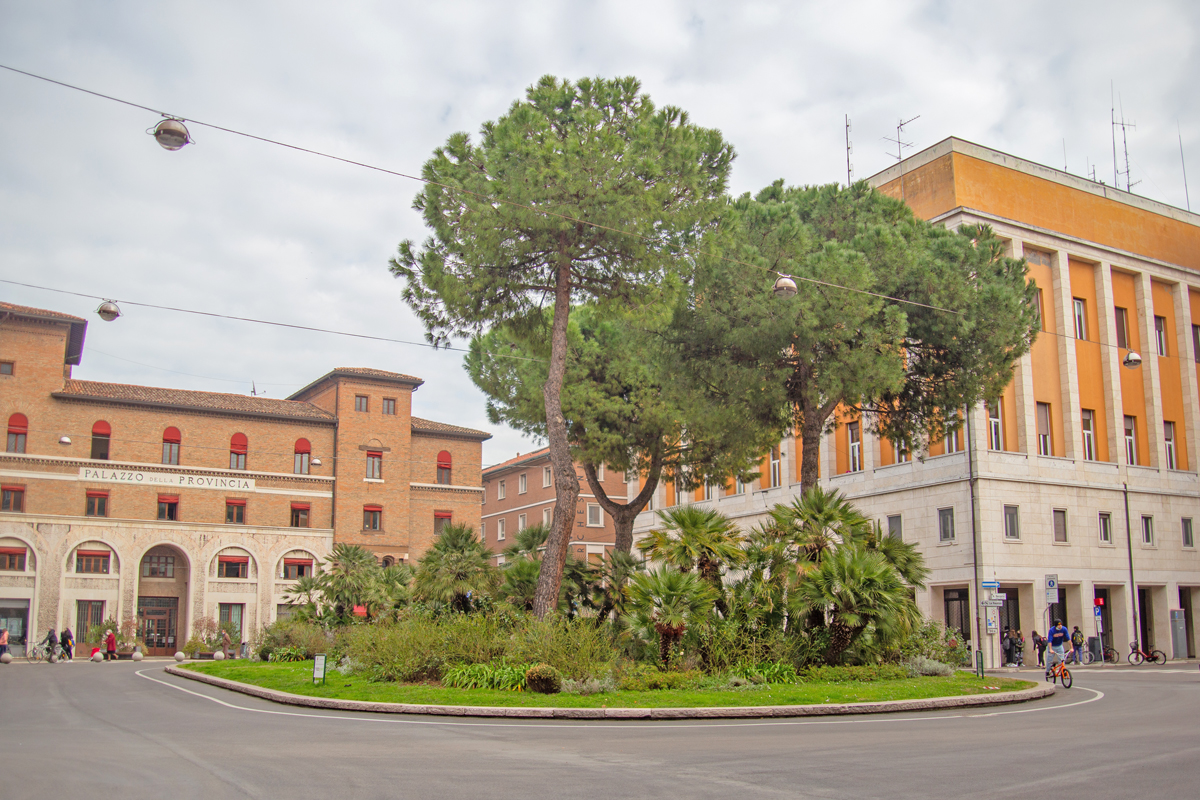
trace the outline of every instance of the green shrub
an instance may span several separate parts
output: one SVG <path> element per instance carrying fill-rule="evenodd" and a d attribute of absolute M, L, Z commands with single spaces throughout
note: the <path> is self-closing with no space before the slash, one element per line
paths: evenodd
<path fill-rule="evenodd" d="M 446 668 L 441 680 L 442 684 L 450 688 L 460 688 L 464 689 L 479 688 L 512 691 L 519 691 L 526 688 L 526 673 L 531 665 L 525 664 L 515 665 L 501 664 L 461 664 Z"/>
<path fill-rule="evenodd" d="M 285 649 L 299 653 L 301 657 L 293 660 L 304 660 L 313 658 L 317 653 L 329 653 L 331 649 L 331 638 L 321 627 L 310 623 L 292 620 L 281 620 L 262 628 L 252 644 L 252 649 L 263 661 L 278 661 L 271 657 L 276 650 Z"/>
<path fill-rule="evenodd" d="M 913 630 L 899 646 L 898 658 L 907 661 L 919 656 L 947 664 L 967 666 L 971 664 L 971 652 L 958 631 L 949 628 L 935 620 L 925 620 L 923 624 Z"/>
<path fill-rule="evenodd" d="M 916 656 L 906 662 L 905 666 L 910 677 L 927 676 L 950 676 L 954 674 L 954 669 L 950 665 L 922 656 Z"/>
<path fill-rule="evenodd" d="M 597 626 L 593 619 L 579 618 L 571 620 L 555 615 L 540 621 L 530 617 L 522 617 L 514 628 L 508 646 L 508 657 L 514 661 L 549 664 L 568 679 L 583 680 L 606 674 L 611 671 L 618 655 L 611 626 Z"/>
<path fill-rule="evenodd" d="M 302 648 L 291 646 L 275 647 L 269 654 L 269 661 L 278 663 L 304 661 L 310 658 Z"/>
<path fill-rule="evenodd" d="M 702 672 L 697 670 L 675 671 L 662 671 L 652 664 L 639 663 L 628 666 L 617 674 L 616 679 L 618 688 L 629 691 L 645 691 L 663 689 L 699 689 L 706 679 Z"/>
<path fill-rule="evenodd" d="M 540 663 L 528 668 L 525 677 L 526 684 L 531 691 L 543 694 L 554 694 L 560 692 L 562 687 L 562 676 L 559 670 L 548 664 Z"/>
<path fill-rule="evenodd" d="M 798 674 L 793 664 L 789 663 L 772 663 L 768 662 L 755 664 L 739 664 L 729 671 L 731 675 L 749 680 L 754 683 L 767 684 L 783 684 L 796 683 L 798 679 Z"/>
<path fill-rule="evenodd" d="M 841 683 L 858 681 L 867 682 L 881 680 L 889 680 L 904 679 L 909 677 L 908 670 L 903 666 L 892 664 L 881 664 L 877 665 L 845 666 L 818 666 L 808 667 L 799 673 L 800 680 L 808 682 Z"/>

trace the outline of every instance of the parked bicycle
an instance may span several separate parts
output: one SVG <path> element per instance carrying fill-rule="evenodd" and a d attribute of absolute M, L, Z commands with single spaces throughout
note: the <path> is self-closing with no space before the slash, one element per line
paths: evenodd
<path fill-rule="evenodd" d="M 55 643 L 52 647 L 43 642 L 38 644 L 27 647 L 26 653 L 26 657 L 29 662 L 35 663 L 45 660 L 54 663 L 62 658 L 63 652 L 61 646 Z"/>
<path fill-rule="evenodd" d="M 1139 643 L 1135 641 L 1130 643 L 1131 651 L 1127 657 L 1128 662 L 1132 665 L 1136 666 L 1141 664 L 1146 661 L 1155 664 L 1166 664 L 1167 658 L 1165 654 L 1160 650 L 1155 649 L 1147 651 L 1140 648 Z"/>
<path fill-rule="evenodd" d="M 1103 662 L 1115 664 L 1119 662 L 1119 654 L 1115 648 L 1105 646 L 1103 649 Z M 1091 665 L 1097 661 L 1096 655 L 1090 650 L 1085 650 L 1083 656 L 1082 662 L 1086 665 Z"/>
<path fill-rule="evenodd" d="M 1067 689 L 1071 688 L 1073 681 L 1070 671 L 1066 668 L 1065 661 L 1056 661 L 1046 672 L 1046 680 L 1053 683 L 1061 680 L 1063 688 Z"/>

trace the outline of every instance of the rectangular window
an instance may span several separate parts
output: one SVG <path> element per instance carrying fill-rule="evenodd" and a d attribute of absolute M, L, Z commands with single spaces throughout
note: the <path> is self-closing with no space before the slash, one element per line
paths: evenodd
<path fill-rule="evenodd" d="M 382 508 L 379 506 L 364 506 L 363 515 L 363 529 L 369 531 L 378 531 L 382 530 Z"/>
<path fill-rule="evenodd" d="M 945 453 L 950 454 L 959 452 L 963 450 L 962 443 L 962 434 L 961 429 L 955 429 L 947 432 L 945 438 Z"/>
<path fill-rule="evenodd" d="M 246 453 L 241 453 L 230 451 L 230 470 L 246 470 Z"/>
<path fill-rule="evenodd" d="M 1145 545 L 1154 546 L 1154 541 L 1153 520 L 1152 516 L 1146 515 L 1141 517 L 1142 537 L 1142 543 Z"/>
<path fill-rule="evenodd" d="M 518 516 L 518 526 L 517 528 L 518 532 L 526 529 L 527 525 L 527 515 L 523 513 Z"/>
<path fill-rule="evenodd" d="M 1132 465 L 1138 465 L 1136 433 L 1136 418 L 1125 414 L 1124 419 L 1124 435 L 1127 464 Z"/>
<path fill-rule="evenodd" d="M 681 482 L 677 480 L 674 484 L 674 501 L 673 505 L 679 506 L 684 504 L 686 497 L 685 491 L 682 487 Z"/>
<path fill-rule="evenodd" d="M 310 517 L 310 505 L 306 503 L 292 503 L 290 510 L 290 527 L 299 528 L 308 528 Z"/>
<path fill-rule="evenodd" d="M 243 618 L 244 604 L 226 603 L 219 603 L 219 624 L 224 625 L 227 623 L 231 623 L 235 629 L 232 638 L 235 645 L 240 643 L 242 638 L 242 622 Z"/>
<path fill-rule="evenodd" d="M 1200 363 L 1200 325 L 1192 324 L 1193 344 L 1193 358 L 1196 363 Z"/>
<path fill-rule="evenodd" d="M 245 514 L 246 500 L 227 500 L 226 505 L 226 524 L 245 524 Z"/>
<path fill-rule="evenodd" d="M 1083 459 L 1091 461 L 1096 460 L 1095 434 L 1094 432 L 1095 420 L 1094 411 L 1086 409 L 1082 409 L 1082 433 Z"/>
<path fill-rule="evenodd" d="M 24 511 L 24 487 L 20 486 L 7 486 L 0 489 L 0 511 L 9 512 L 20 512 Z"/>
<path fill-rule="evenodd" d="M 998 399 L 996 402 L 987 404 L 988 417 L 989 449 L 995 451 L 1004 451 L 1003 441 L 1002 416 L 1002 400 Z"/>
<path fill-rule="evenodd" d="M 1164 421 L 1164 439 L 1166 463 L 1167 469 L 1172 470 L 1177 469 L 1176 454 L 1175 429 L 1175 423 L 1170 421 Z"/>
<path fill-rule="evenodd" d="M 486 544 L 486 521 L 481 521 L 480 528 L 480 538 L 481 542 Z"/>
<path fill-rule="evenodd" d="M 1073 298 L 1073 310 L 1075 338 L 1081 340 L 1087 340 L 1086 300 L 1079 298 Z"/>
<path fill-rule="evenodd" d="M 76 573 L 93 574 L 108 574 L 111 555 L 108 551 L 88 551 L 78 550 L 76 554 Z"/>
<path fill-rule="evenodd" d="M 542 484 L 544 489 L 552 485 L 552 467 L 547 466 L 543 468 L 542 479 L 543 483 Z"/>
<path fill-rule="evenodd" d="M 78 641 L 87 641 L 89 634 L 93 629 L 103 624 L 105 601 L 79 600 L 77 604 L 77 615 L 75 633 Z"/>
<path fill-rule="evenodd" d="M 1108 512 L 1100 512 L 1098 520 L 1100 542 L 1103 544 L 1113 544 L 1112 535 L 1111 514 Z"/>
<path fill-rule="evenodd" d="M 587 527 L 603 527 L 603 515 L 601 506 L 597 504 L 587 504 Z"/>
<path fill-rule="evenodd" d="M 547 527 L 550 527 L 552 524 L 553 508 L 545 508 L 542 513 L 542 524 Z"/>
<path fill-rule="evenodd" d="M 1012 505 L 1003 505 L 1004 533 L 1005 539 L 1012 540 L 1020 540 L 1019 517 L 1019 510 L 1018 506 Z"/>
<path fill-rule="evenodd" d="M 1185 548 L 1194 548 L 1193 524 L 1191 518 L 1181 518 L 1182 546 Z"/>
<path fill-rule="evenodd" d="M 150 578 L 174 578 L 175 557 L 168 555 L 148 555 L 143 558 L 142 565 L 142 576 Z"/>
<path fill-rule="evenodd" d="M 23 454 L 26 452 L 26 433 L 17 433 L 9 431 L 7 435 L 7 446 L 6 451 L 10 453 Z"/>
<path fill-rule="evenodd" d="M 382 466 L 383 456 L 382 452 L 368 452 L 366 460 L 366 478 L 371 479 L 382 479 Z"/>
<path fill-rule="evenodd" d="M 505 499 L 506 495 L 506 482 L 502 480 L 498 482 L 497 489 L 497 499 L 501 500 Z"/>
<path fill-rule="evenodd" d="M 519 475 L 518 482 L 518 493 L 523 494 L 527 492 L 527 473 L 523 473 Z"/>
<path fill-rule="evenodd" d="M 770 483 L 771 487 L 778 487 L 782 485 L 781 468 L 781 448 L 777 446 L 771 449 L 770 460 Z M 850 423 L 856 428 L 858 423 Z"/>
<path fill-rule="evenodd" d="M 90 458 L 94 460 L 108 460 L 110 448 L 110 437 L 106 435 L 92 434 Z"/>
<path fill-rule="evenodd" d="M 176 521 L 178 518 L 178 497 L 172 496 L 164 496 L 160 495 L 158 499 L 157 515 L 157 519 L 167 521 Z"/>
<path fill-rule="evenodd" d="M 712 500 L 716 495 L 716 488 L 711 484 L 706 484 L 704 487 L 704 500 Z"/>
<path fill-rule="evenodd" d="M 745 484 L 741 477 L 737 477 L 735 480 L 735 494 L 739 495 L 745 493 Z"/>
<path fill-rule="evenodd" d="M 944 542 L 948 542 L 953 541 L 955 537 L 954 522 L 954 508 L 944 508 L 938 510 L 939 541 Z"/>
<path fill-rule="evenodd" d="M 1154 316 L 1155 341 L 1157 354 L 1164 357 L 1168 355 L 1167 343 L 1166 318 L 1158 315 Z"/>
<path fill-rule="evenodd" d="M 1051 424 L 1050 405 L 1046 403 L 1036 403 L 1036 410 L 1038 455 L 1049 456 L 1053 455 L 1053 448 L 1051 432 Z"/>
<path fill-rule="evenodd" d="M 107 517 L 107 510 L 108 493 L 99 491 L 87 491 L 86 515 L 96 517 Z"/>
<path fill-rule="evenodd" d="M 1068 541 L 1067 514 L 1066 510 L 1060 509 L 1054 509 L 1052 513 L 1053 515 L 1053 540 L 1057 543 L 1064 543 Z"/>
<path fill-rule="evenodd" d="M 170 442 L 164 441 L 162 444 L 162 463 L 165 465 L 179 465 L 180 461 L 180 442 Z"/>
<path fill-rule="evenodd" d="M 396 415 L 396 400 L 393 398 L 383 398 L 381 410 L 384 415 Z"/>
<path fill-rule="evenodd" d="M 857 421 L 848 424 L 849 460 L 849 472 L 857 472 L 862 470 L 862 447 L 860 429 L 860 425 Z M 775 459 L 777 451 L 773 451 L 772 470 L 773 485 L 779 485 L 774 480 L 775 466 L 777 462 Z"/>
<path fill-rule="evenodd" d="M 895 449 L 897 463 L 906 463 L 911 461 L 911 452 L 902 444 L 899 443 L 894 445 Z"/>
<path fill-rule="evenodd" d="M 1115 315 L 1116 343 L 1118 347 L 1126 350 L 1130 349 L 1129 342 L 1128 314 L 1126 309 L 1121 307 L 1114 307 Z"/>
<path fill-rule="evenodd" d="M 8 361 L 0 361 L 0 375 L 14 375 L 14 362 Z"/>
<path fill-rule="evenodd" d="M 602 462 L 597 468 L 597 476 L 599 481 L 603 482 L 605 479 L 605 466 Z"/>
<path fill-rule="evenodd" d="M 497 541 L 504 541 L 506 536 L 506 520 L 502 518 L 497 520 Z"/>
<path fill-rule="evenodd" d="M 355 400 L 355 412 L 368 412 L 368 396 L 362 395 L 356 395 Z"/>
<path fill-rule="evenodd" d="M 434 512 L 434 531 L 435 535 L 440 535 L 446 527 L 452 524 L 452 516 L 450 512 Z"/>
<path fill-rule="evenodd" d="M 243 579 L 248 577 L 248 558 L 240 557 L 219 557 L 218 562 L 218 578 L 234 578 Z"/>
<path fill-rule="evenodd" d="M 897 540 L 903 541 L 903 528 L 901 515 L 892 515 L 887 517 L 887 526 L 888 536 Z"/>
<path fill-rule="evenodd" d="M 1037 316 L 1037 321 L 1039 329 L 1045 330 L 1045 326 L 1044 322 L 1045 318 L 1044 312 L 1043 293 L 1043 289 L 1039 288 L 1036 290 L 1035 307 L 1035 312 Z"/>
<path fill-rule="evenodd" d="M 17 571 L 21 572 L 25 571 L 26 555 L 26 548 L 22 547 L 18 548 L 0 548 L 0 571 Z"/>

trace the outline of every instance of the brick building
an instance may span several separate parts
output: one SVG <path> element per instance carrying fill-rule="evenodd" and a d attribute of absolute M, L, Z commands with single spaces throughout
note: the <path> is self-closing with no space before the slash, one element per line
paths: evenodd
<path fill-rule="evenodd" d="M 545 448 L 490 467 L 483 472 L 483 505 L 480 529 L 483 540 L 493 552 L 499 554 L 513 543 L 515 534 L 526 527 L 541 524 L 550 525 L 556 499 L 549 450 Z M 570 541 L 570 554 L 579 559 L 596 560 L 615 543 L 615 529 L 611 519 L 603 510 L 591 492 L 580 465 L 575 468 L 582 489 L 577 501 L 576 517 Z M 623 503 L 628 490 L 623 476 L 601 467 L 598 476 L 608 495 Z M 503 563 L 503 556 L 497 555 L 498 562 Z"/>
<path fill-rule="evenodd" d="M 296 578 L 312 573 L 337 541 L 363 545 L 386 563 L 419 558 L 446 520 L 478 526 L 483 432 L 412 417 L 412 393 L 423 383 L 419 378 L 367 368 L 337 368 L 285 399 L 74 380 L 70 371 L 82 358 L 86 320 L 56 312 L 0 303 L 0 422 L 7 424 L 6 446 L 0 456 L 0 621 L 17 647 L 48 629 L 70 626 L 81 640 L 90 625 L 108 618 L 137 621 L 154 653 L 173 653 L 200 617 L 237 622 L 245 634 L 287 612 L 285 597 Z"/>

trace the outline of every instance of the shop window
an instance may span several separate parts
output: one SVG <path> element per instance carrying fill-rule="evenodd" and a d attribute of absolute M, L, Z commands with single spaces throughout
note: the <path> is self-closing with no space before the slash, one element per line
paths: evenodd
<path fill-rule="evenodd" d="M 226 524 L 245 524 L 245 519 L 246 499 L 227 499 L 225 520 Z"/>
<path fill-rule="evenodd" d="M 230 470 L 245 470 L 248 450 L 248 439 L 243 433 L 236 433 L 231 437 L 230 448 Z"/>
<path fill-rule="evenodd" d="M 110 551 L 97 551 L 77 550 L 75 572 L 83 574 L 109 574 L 111 555 Z"/>
<path fill-rule="evenodd" d="M 382 480 L 382 466 L 383 456 L 382 452 L 378 452 L 368 451 L 366 461 L 366 478 Z"/>
<path fill-rule="evenodd" d="M 382 413 L 385 415 L 396 415 L 396 400 L 393 398 L 384 398 L 382 401 Z"/>
<path fill-rule="evenodd" d="M 142 576 L 149 578 L 174 578 L 175 557 L 171 555 L 148 555 L 143 558 L 142 565 Z"/>
<path fill-rule="evenodd" d="M 174 427 L 169 427 L 163 432 L 162 447 L 162 463 L 165 465 L 179 465 L 180 461 L 180 453 L 181 435 L 179 430 Z"/>
<path fill-rule="evenodd" d="M 23 413 L 13 413 L 8 421 L 6 452 L 24 454 L 26 450 L 26 442 L 28 430 L 28 419 Z"/>
<path fill-rule="evenodd" d="M 1085 460 L 1092 461 L 1096 460 L 1095 428 L 1095 415 L 1093 410 L 1083 409 L 1081 422 L 1082 434 L 1083 457 Z"/>
<path fill-rule="evenodd" d="M 158 500 L 157 519 L 164 521 L 174 521 L 178 520 L 178 508 L 179 500 L 178 496 L 172 495 L 159 495 Z"/>
<path fill-rule="evenodd" d="M 308 528 L 310 521 L 310 504 L 306 503 L 292 502 L 290 510 L 290 527 L 299 528 Z"/>
<path fill-rule="evenodd" d="M 86 496 L 86 516 L 97 517 L 108 517 L 108 491 L 87 491 Z"/>
<path fill-rule="evenodd" d="M 26 558 L 27 552 L 25 547 L 6 547 L 0 549 L 0 571 L 13 571 L 24 572 L 26 565 Z"/>
<path fill-rule="evenodd" d="M 370 531 L 378 531 L 382 530 L 382 507 L 375 505 L 364 506 L 363 513 L 363 529 Z"/>
<path fill-rule="evenodd" d="M 1130 349 L 1129 345 L 1128 322 L 1128 314 L 1126 309 L 1121 307 L 1115 307 L 1116 343 L 1118 347 L 1126 350 Z"/>
<path fill-rule="evenodd" d="M 94 460 L 109 460 L 110 454 L 111 426 L 105 421 L 101 420 L 94 423 L 92 430 L 90 458 Z"/>
<path fill-rule="evenodd" d="M 0 511 L 7 512 L 20 512 L 24 511 L 24 498 L 25 490 L 24 486 L 11 485 L 0 488 Z"/>
<path fill-rule="evenodd" d="M 436 475 L 438 484 L 449 485 L 452 483 L 452 463 L 451 454 L 447 451 L 440 451 L 437 456 L 437 470 Z"/>
<path fill-rule="evenodd" d="M 452 514 L 449 512 L 435 512 L 434 517 L 434 531 L 435 535 L 440 535 L 446 527 L 452 524 Z"/>
<path fill-rule="evenodd" d="M 283 578 L 289 580 L 295 580 L 304 577 L 313 577 L 313 560 L 310 558 L 285 558 L 284 563 Z"/>
<path fill-rule="evenodd" d="M 249 572 L 248 568 L 249 562 L 249 558 L 244 556 L 218 556 L 218 578 L 232 578 L 243 579 L 248 577 Z"/>
<path fill-rule="evenodd" d="M 368 412 L 368 396 L 362 395 L 356 395 L 355 400 L 355 412 Z"/>
<path fill-rule="evenodd" d="M 1157 354 L 1164 357 L 1168 355 L 1167 334 L 1167 322 L 1165 317 L 1159 316 L 1154 316 L 1154 321 L 1155 341 Z"/>
<path fill-rule="evenodd" d="M 955 537 L 954 518 L 954 508 L 944 508 L 938 510 L 938 519 L 939 541 L 944 542 L 949 542 L 954 541 Z"/>
<path fill-rule="evenodd" d="M 301 438 L 296 441 L 294 447 L 294 474 L 310 474 L 310 466 L 311 444 L 307 439 Z"/>
<path fill-rule="evenodd" d="M 1113 544 L 1112 531 L 1111 512 L 1099 512 L 1098 523 L 1099 539 L 1102 544 Z"/>
<path fill-rule="evenodd" d="M 1067 511 L 1063 509 L 1055 509 L 1052 511 L 1053 533 L 1053 540 L 1057 543 L 1066 543 L 1068 539 Z"/>
<path fill-rule="evenodd" d="M 1019 510 L 1018 506 L 1012 505 L 1004 505 L 1003 509 L 1004 533 L 1005 539 L 1012 540 L 1020 540 L 1019 515 Z"/>

